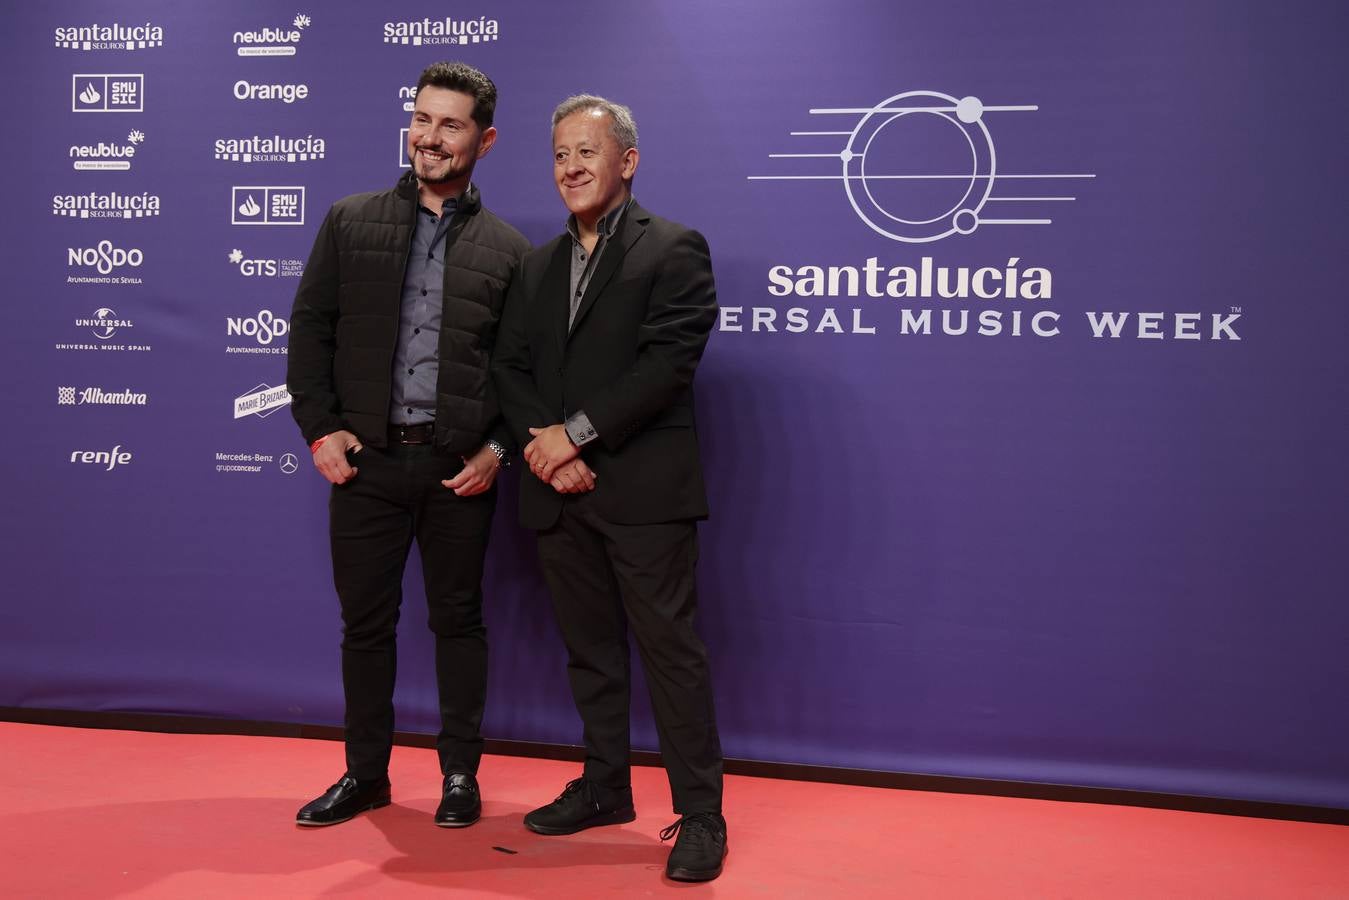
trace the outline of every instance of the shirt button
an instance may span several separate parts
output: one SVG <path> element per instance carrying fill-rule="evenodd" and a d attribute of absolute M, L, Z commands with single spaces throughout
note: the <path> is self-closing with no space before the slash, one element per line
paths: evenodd
<path fill-rule="evenodd" d="M 419 334 L 420 332 L 420 328 L 415 328 L 414 330 L 414 334 Z"/>
<path fill-rule="evenodd" d="M 578 258 L 582 261 L 585 261 L 586 257 L 586 253 L 580 253 Z"/>
<path fill-rule="evenodd" d="M 409 407 L 410 408 L 406 408 L 406 412 L 410 414 L 413 413 L 413 409 Z"/>
<path fill-rule="evenodd" d="M 414 374 L 414 370 L 413 368 L 409 368 L 408 370 L 408 374 Z"/>
<path fill-rule="evenodd" d="M 422 289 L 421 291 L 421 295 L 425 297 L 428 293 L 428 289 Z"/>

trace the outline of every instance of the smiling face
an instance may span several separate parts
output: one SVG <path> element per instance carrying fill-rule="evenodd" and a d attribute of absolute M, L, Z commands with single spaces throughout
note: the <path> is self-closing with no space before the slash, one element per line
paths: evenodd
<path fill-rule="evenodd" d="M 408 134 L 407 147 L 408 160 L 423 187 L 433 189 L 435 193 L 450 196 L 462 191 L 467 186 L 476 161 L 490 150 L 496 138 L 496 128 L 482 129 L 472 118 L 474 98 L 466 93 L 428 85 L 418 90 Z"/>
<path fill-rule="evenodd" d="M 555 180 L 564 203 L 579 222 L 591 228 L 607 212 L 630 194 L 632 178 L 637 168 L 638 152 L 636 148 L 622 149 L 612 133 L 609 114 L 602 110 L 579 110 L 558 122 L 553 133 Z"/>

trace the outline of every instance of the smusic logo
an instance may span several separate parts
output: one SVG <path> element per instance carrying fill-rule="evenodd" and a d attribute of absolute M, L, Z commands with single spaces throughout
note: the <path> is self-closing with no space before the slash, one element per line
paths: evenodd
<path fill-rule="evenodd" d="M 144 88 L 144 74 L 73 74 L 72 79 L 72 112 L 144 112 L 143 86 Z"/>
<path fill-rule="evenodd" d="M 231 225 L 304 225 L 305 191 L 304 186 L 234 186 L 232 190 L 231 213 Z"/>

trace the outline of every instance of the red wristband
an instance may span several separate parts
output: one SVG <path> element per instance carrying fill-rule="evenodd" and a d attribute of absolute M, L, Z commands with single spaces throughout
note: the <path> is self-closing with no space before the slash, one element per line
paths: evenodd
<path fill-rule="evenodd" d="M 311 454 L 315 454 L 323 444 L 331 435 L 326 435 L 313 442 L 310 446 Z"/>

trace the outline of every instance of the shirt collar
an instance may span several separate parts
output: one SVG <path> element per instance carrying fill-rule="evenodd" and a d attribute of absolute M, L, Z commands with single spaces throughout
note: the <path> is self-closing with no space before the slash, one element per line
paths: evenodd
<path fill-rule="evenodd" d="M 600 239 L 607 239 L 615 232 L 624 214 L 633 201 L 633 197 L 629 196 L 602 217 L 597 223 L 596 229 Z M 580 240 L 579 232 L 574 214 L 568 217 L 566 229 L 576 242 Z"/>

